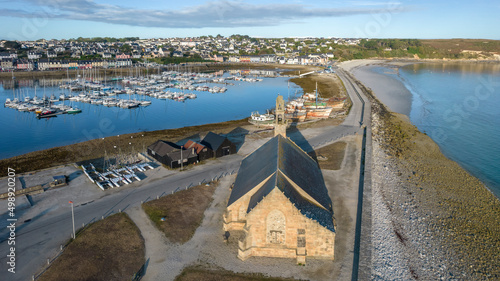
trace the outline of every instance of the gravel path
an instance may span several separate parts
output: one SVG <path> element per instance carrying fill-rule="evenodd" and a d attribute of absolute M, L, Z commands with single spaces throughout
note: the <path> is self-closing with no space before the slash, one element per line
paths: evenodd
<path fill-rule="evenodd" d="M 145 252 L 147 267 L 145 277 L 141 280 L 157 280 L 156 277 L 161 270 L 162 263 L 165 261 L 165 254 L 169 249 L 169 244 L 163 233 L 156 228 L 143 210 L 141 206 L 137 206 L 127 210 L 126 212 L 134 222 L 140 230 L 145 243 Z"/>

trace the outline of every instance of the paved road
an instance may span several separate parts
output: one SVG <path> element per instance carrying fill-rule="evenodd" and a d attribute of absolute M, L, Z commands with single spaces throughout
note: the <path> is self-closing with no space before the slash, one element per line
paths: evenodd
<path fill-rule="evenodd" d="M 69 204 L 55 214 L 47 215 L 41 213 L 33 218 L 29 223 L 18 222 L 16 232 L 16 274 L 7 273 L 7 255 L 9 247 L 7 240 L 9 233 L 7 229 L 0 229 L 0 262 L 1 280 L 31 280 L 33 275 L 37 273 L 46 262 L 48 258 L 52 258 L 58 251 L 60 247 L 70 236 L 72 231 L 71 224 L 71 213 Z M 75 222 L 76 228 L 94 221 L 100 218 L 140 204 L 140 203 L 175 191 L 181 188 L 196 185 L 200 182 L 232 173 L 238 170 L 243 156 L 232 155 L 214 161 L 208 165 L 201 165 L 184 172 L 175 174 L 159 180 L 150 182 L 138 188 L 132 188 L 119 190 L 115 193 L 90 202 L 82 202 L 75 206 Z M 339 73 L 347 88 L 348 93 L 351 97 L 353 104 L 350 114 L 340 126 L 327 128 L 320 134 L 313 137 L 302 136 L 300 132 L 292 132 L 289 137 L 306 151 L 326 145 L 344 136 L 362 132 L 359 125 L 366 122 L 364 102 L 360 96 L 355 94 L 351 86 L 345 83 L 343 74 Z"/>
<path fill-rule="evenodd" d="M 352 280 L 371 280 L 371 251 L 372 247 L 371 238 L 371 221 L 372 217 L 371 208 L 371 183 L 372 148 L 371 123 L 371 109 L 370 102 L 352 78 L 342 70 L 338 71 L 339 76 L 343 81 L 348 92 L 355 94 L 361 102 L 361 109 L 360 124 L 367 124 L 363 132 L 363 138 L 361 162 L 359 181 L 358 201 L 355 238 L 354 253 L 352 275 Z"/>
<path fill-rule="evenodd" d="M 42 213 L 35 217 L 28 223 L 19 223 L 16 232 L 16 274 L 8 274 L 6 266 L 8 247 L 6 239 L 9 233 L 3 229 L 0 233 L 1 242 L 0 247 L 2 270 L 2 280 L 31 280 L 33 275 L 44 265 L 49 257 L 53 257 L 64 242 L 70 237 L 72 232 L 71 212 L 69 204 L 66 208 L 61 208 L 62 214 L 46 216 Z M 201 165 L 182 173 L 178 173 L 166 178 L 152 182 L 140 188 L 122 190 L 89 203 L 83 202 L 75 207 L 75 222 L 76 228 L 94 221 L 111 214 L 139 204 L 143 201 L 154 199 L 158 196 L 169 194 L 174 191 L 198 184 L 203 181 L 209 181 L 215 177 L 232 173 L 238 170 L 242 157 L 238 155 L 225 156 L 224 161 L 216 161 L 210 165 Z"/>

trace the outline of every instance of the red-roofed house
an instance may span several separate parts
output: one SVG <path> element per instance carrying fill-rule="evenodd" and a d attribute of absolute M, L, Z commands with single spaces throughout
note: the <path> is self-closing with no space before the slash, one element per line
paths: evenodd
<path fill-rule="evenodd" d="M 132 57 L 128 54 L 122 53 L 121 54 L 117 54 L 116 57 L 116 59 L 129 59 Z"/>
<path fill-rule="evenodd" d="M 201 161 L 208 159 L 213 157 L 213 151 L 209 148 L 197 142 L 190 140 L 188 140 L 185 145 L 184 144 L 185 149 L 190 149 L 194 148 L 195 152 L 198 156 L 198 160 Z"/>

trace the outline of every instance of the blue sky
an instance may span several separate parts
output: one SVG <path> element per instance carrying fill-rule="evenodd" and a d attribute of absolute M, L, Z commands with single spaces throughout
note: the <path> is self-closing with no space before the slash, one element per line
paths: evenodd
<path fill-rule="evenodd" d="M 293 0 L 289 1 L 273 0 L 246 1 L 242 0 L 181 1 L 163 0 L 120 0 L 0 0 L 0 39 L 18 40 L 51 39 L 104 36 L 115 37 L 137 36 L 141 38 L 182 37 L 220 34 L 226 36 L 234 34 L 242 34 L 257 37 L 353 37 L 376 38 L 467 38 L 500 39 L 499 21 L 500 2 L 487 0 L 466 1 L 396 0 L 331 0 L 309 1 Z"/>

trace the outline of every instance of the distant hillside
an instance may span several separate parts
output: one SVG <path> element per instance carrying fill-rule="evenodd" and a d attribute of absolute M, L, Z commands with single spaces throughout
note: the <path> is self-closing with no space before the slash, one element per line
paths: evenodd
<path fill-rule="evenodd" d="M 495 52 L 500 54 L 500 40 L 478 39 L 434 39 L 432 40 L 420 40 L 423 45 L 427 45 L 437 49 L 446 50 L 451 53 L 456 54 L 461 52 L 465 50 L 479 51 L 486 52 Z"/>
<path fill-rule="evenodd" d="M 390 58 L 445 59 L 468 59 L 491 60 L 500 60 L 500 40 L 476 39 L 376 39 L 362 39 L 358 45 L 354 46 L 338 46 L 334 53 L 339 60 L 359 59 L 379 57 Z"/>

